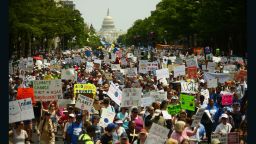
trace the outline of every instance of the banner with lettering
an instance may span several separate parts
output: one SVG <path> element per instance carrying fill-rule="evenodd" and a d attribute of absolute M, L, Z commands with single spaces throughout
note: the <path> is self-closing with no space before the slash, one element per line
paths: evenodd
<path fill-rule="evenodd" d="M 195 111 L 195 97 L 190 95 L 184 94 L 180 94 L 181 108 L 186 110 Z"/>
<path fill-rule="evenodd" d="M 146 74 L 148 71 L 148 60 L 140 60 L 139 63 L 139 73 Z"/>
<path fill-rule="evenodd" d="M 94 99 L 88 97 L 80 94 L 78 94 L 78 97 L 76 101 L 75 107 L 80 109 L 83 110 L 91 111 L 91 109 L 93 105 Z"/>
<path fill-rule="evenodd" d="M 62 97 L 62 83 L 60 79 L 56 80 L 37 80 L 33 81 L 33 85 L 34 93 L 36 100 L 37 101 L 52 101 L 56 100 L 60 97 Z"/>
<path fill-rule="evenodd" d="M 27 99 L 22 99 L 14 101 L 9 101 L 9 123 L 13 123 L 26 120 L 30 120 L 35 118 L 34 115 L 34 114 L 31 98 L 25 98 Z"/>
<path fill-rule="evenodd" d="M 170 77 L 168 68 L 166 68 L 157 70 L 156 71 L 157 80 L 165 78 L 169 78 Z"/>
<path fill-rule="evenodd" d="M 142 88 L 124 88 L 122 91 L 122 96 L 121 107 L 139 106 L 141 105 L 140 103 L 142 91 Z"/>
<path fill-rule="evenodd" d="M 176 115 L 176 114 L 180 113 L 181 109 L 181 105 L 180 104 L 176 105 L 171 104 L 167 106 L 167 112 L 172 115 Z"/>
<path fill-rule="evenodd" d="M 197 77 L 197 67 L 187 67 L 187 72 L 189 80 L 190 79 L 196 79 Z"/>
<path fill-rule="evenodd" d="M 121 106 L 120 105 L 122 98 L 122 91 L 112 82 L 111 81 L 110 86 L 107 94 L 117 105 Z"/>
<path fill-rule="evenodd" d="M 177 78 L 178 76 L 182 76 L 186 74 L 185 71 L 185 65 L 178 65 L 180 66 L 176 66 L 174 69 L 174 77 Z"/>
<path fill-rule="evenodd" d="M 181 92 L 184 93 L 189 93 L 194 94 L 198 92 L 198 86 L 199 88 L 198 83 L 192 81 L 188 82 L 182 81 L 180 82 L 181 84 Z"/>
<path fill-rule="evenodd" d="M 31 98 L 33 104 L 35 104 L 34 89 L 32 88 L 18 88 L 16 99 L 18 100 L 21 99 Z"/>

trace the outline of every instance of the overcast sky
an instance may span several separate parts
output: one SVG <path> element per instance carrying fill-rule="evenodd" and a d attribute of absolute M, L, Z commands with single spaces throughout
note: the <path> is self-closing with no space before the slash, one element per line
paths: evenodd
<path fill-rule="evenodd" d="M 143 19 L 150 16 L 151 12 L 151 11 L 156 9 L 156 4 L 160 2 L 162 0 L 74 0 L 76 7 L 81 13 L 86 23 L 91 24 L 93 24 L 94 28 L 98 31 L 101 27 L 104 18 L 107 14 L 107 10 L 109 7 L 110 11 L 110 16 L 112 16 L 114 21 L 115 27 L 118 29 L 122 29 L 123 31 L 127 31 L 133 24 L 137 19 Z"/>

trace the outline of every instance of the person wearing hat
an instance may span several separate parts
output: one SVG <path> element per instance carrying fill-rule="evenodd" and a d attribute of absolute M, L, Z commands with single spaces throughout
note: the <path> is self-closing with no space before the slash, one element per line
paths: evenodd
<path fill-rule="evenodd" d="M 68 142 L 66 143 L 70 142 L 69 143 L 71 142 L 71 138 L 67 133 L 67 129 L 74 121 L 75 123 L 75 114 L 71 113 L 68 115 L 68 121 L 65 123 L 63 131 L 63 137 L 64 141 Z"/>
<path fill-rule="evenodd" d="M 224 114 L 221 115 L 220 120 L 221 118 L 221 123 L 217 126 L 214 132 L 215 133 L 227 134 L 231 132 L 232 127 L 230 123 L 228 123 L 228 115 L 224 113 Z"/>
<path fill-rule="evenodd" d="M 81 135 L 82 129 L 82 116 L 81 114 L 77 114 L 76 116 L 76 120 L 77 121 L 73 122 L 72 123 L 67 129 L 67 133 L 71 138 L 71 142 L 72 144 L 76 144 L 78 140 L 80 133 Z"/>
<path fill-rule="evenodd" d="M 43 120 L 40 121 L 39 126 L 37 132 L 38 135 L 40 135 L 40 143 L 43 144 L 55 144 L 55 139 L 54 128 L 51 118 L 50 120 L 51 113 L 47 112 L 45 112 L 45 116 L 44 116 Z"/>
<path fill-rule="evenodd" d="M 93 139 L 95 143 L 99 140 L 100 140 L 102 135 L 103 135 L 104 131 L 103 127 L 101 126 L 99 126 L 100 116 L 98 115 L 92 115 L 92 126 L 94 127 L 95 131 L 95 137 L 94 135 Z"/>
<path fill-rule="evenodd" d="M 113 123 L 109 123 L 105 129 L 105 133 L 102 135 L 101 139 L 96 142 L 96 144 L 101 144 L 99 143 L 104 144 L 112 144 L 113 142 L 113 137 L 112 133 L 116 130 L 117 126 L 117 125 Z"/>
<path fill-rule="evenodd" d="M 134 141 L 134 144 L 144 144 L 148 135 L 148 134 L 147 130 L 143 128 L 143 130 L 142 128 L 138 136 L 138 139 Z"/>
<path fill-rule="evenodd" d="M 113 143 L 117 143 L 119 141 L 122 134 L 126 134 L 126 132 L 124 128 L 122 127 L 123 121 L 121 120 L 116 120 L 115 123 L 117 126 L 116 130 L 112 133 L 113 137 Z"/>

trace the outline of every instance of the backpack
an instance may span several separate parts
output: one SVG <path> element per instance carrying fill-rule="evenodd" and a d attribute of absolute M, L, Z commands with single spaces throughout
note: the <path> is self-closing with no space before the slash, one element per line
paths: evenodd
<path fill-rule="evenodd" d="M 87 135 L 85 134 L 81 134 L 78 139 L 77 144 L 85 144 L 89 141 L 90 141 L 94 142 L 90 139 L 85 139 L 84 141 L 84 137 Z M 82 139 L 79 139 L 81 135 L 84 135 L 80 138 Z"/>

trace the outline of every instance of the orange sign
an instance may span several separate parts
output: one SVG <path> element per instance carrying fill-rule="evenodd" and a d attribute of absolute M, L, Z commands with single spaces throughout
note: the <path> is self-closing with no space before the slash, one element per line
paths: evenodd
<path fill-rule="evenodd" d="M 33 88 L 18 88 L 16 99 L 19 99 L 17 100 L 22 99 L 31 98 L 33 104 L 35 104 L 34 92 Z"/>
<path fill-rule="evenodd" d="M 193 67 L 195 66 L 191 67 L 187 67 L 187 70 L 188 78 L 192 79 L 197 78 L 197 67 Z"/>

